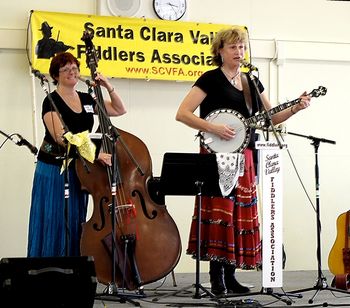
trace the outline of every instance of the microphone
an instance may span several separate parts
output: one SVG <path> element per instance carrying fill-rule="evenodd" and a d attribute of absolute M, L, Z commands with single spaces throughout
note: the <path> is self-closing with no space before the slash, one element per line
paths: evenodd
<path fill-rule="evenodd" d="M 251 71 L 258 71 L 258 68 L 250 63 L 243 59 L 240 61 L 242 66 L 247 68 Z"/>
<path fill-rule="evenodd" d="M 89 79 L 84 78 L 80 76 L 81 77 L 78 77 L 79 80 L 85 83 L 88 87 L 92 87 L 96 86 L 96 83 L 94 81 L 90 81 Z"/>
<path fill-rule="evenodd" d="M 44 74 L 42 74 L 39 70 L 33 69 L 32 68 L 32 73 L 33 73 L 35 77 L 39 78 L 42 82 L 48 82 L 48 81 Z"/>
<path fill-rule="evenodd" d="M 274 128 L 274 130 L 271 127 L 265 127 L 264 125 L 256 124 L 249 124 L 248 126 L 251 128 L 258 130 L 273 132 L 275 129 L 276 132 L 281 133 L 287 133 L 287 131 L 285 126 L 279 126 Z"/>
<path fill-rule="evenodd" d="M 30 143 L 24 138 L 19 134 L 16 134 L 19 139 L 19 141 L 17 141 L 17 145 L 21 146 L 24 145 L 28 147 L 31 152 L 35 155 L 37 154 L 38 150 L 35 146 Z"/>

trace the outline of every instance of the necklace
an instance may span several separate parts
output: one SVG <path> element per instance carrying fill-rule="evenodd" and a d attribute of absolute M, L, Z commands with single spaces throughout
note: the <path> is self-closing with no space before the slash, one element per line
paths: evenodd
<path fill-rule="evenodd" d="M 231 77 L 225 70 L 222 66 L 221 69 L 225 75 L 229 80 L 232 85 L 234 86 L 236 85 L 236 81 L 235 78 L 239 75 L 240 71 L 238 71 L 235 75 Z"/>

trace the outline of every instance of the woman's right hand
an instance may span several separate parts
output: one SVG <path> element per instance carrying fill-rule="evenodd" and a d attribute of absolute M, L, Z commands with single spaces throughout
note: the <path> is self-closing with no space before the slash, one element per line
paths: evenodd
<path fill-rule="evenodd" d="M 112 158 L 111 154 L 107 153 L 100 152 L 98 155 L 97 160 L 103 164 L 103 165 L 107 166 L 111 166 L 112 164 L 111 158 Z"/>
<path fill-rule="evenodd" d="M 236 134 L 234 128 L 233 128 L 226 124 L 213 124 L 212 122 L 213 127 L 212 132 L 213 133 L 217 135 L 221 138 L 225 140 L 229 140 L 235 137 Z"/>

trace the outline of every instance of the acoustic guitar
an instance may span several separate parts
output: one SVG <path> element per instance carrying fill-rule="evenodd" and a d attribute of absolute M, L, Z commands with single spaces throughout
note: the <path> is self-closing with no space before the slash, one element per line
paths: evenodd
<path fill-rule="evenodd" d="M 334 285 L 338 288 L 348 290 L 350 289 L 350 211 L 347 211 L 338 216 L 336 224 L 337 226 L 337 234 L 336 239 L 331 250 L 329 254 L 328 260 L 328 264 L 330 272 L 335 275 L 332 285 Z"/>

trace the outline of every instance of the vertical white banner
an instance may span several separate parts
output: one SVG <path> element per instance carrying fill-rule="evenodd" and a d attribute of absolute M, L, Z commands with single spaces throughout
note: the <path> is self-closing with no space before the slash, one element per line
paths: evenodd
<path fill-rule="evenodd" d="M 283 230 L 283 210 L 282 169 L 282 162 L 281 151 L 278 146 L 271 146 L 271 142 L 268 142 L 268 147 L 267 145 L 260 147 L 261 175 L 262 192 L 263 200 L 263 217 L 262 226 L 263 230 L 262 247 L 262 257 L 263 261 L 262 268 L 263 279 L 262 284 L 264 288 L 283 287 L 283 274 L 282 270 L 283 264 L 283 257 L 282 250 L 283 238 L 282 234 Z"/>

